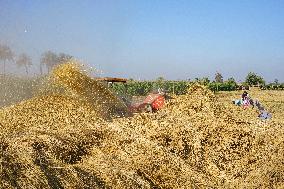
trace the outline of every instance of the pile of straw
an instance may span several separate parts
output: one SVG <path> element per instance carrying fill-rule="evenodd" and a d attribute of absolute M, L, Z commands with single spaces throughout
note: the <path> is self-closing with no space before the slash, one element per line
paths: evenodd
<path fill-rule="evenodd" d="M 118 118 L 114 116 L 117 112 L 127 114 L 126 107 L 107 89 L 100 84 L 90 78 L 73 63 L 59 66 L 54 71 L 51 77 L 53 82 L 70 91 L 63 93 L 46 93 L 15 105 L 0 109 L 0 188 L 270 188 L 278 188 L 284 185 L 284 168 L 283 159 L 284 135 L 283 122 L 276 120 L 265 122 L 256 119 L 256 111 L 250 109 L 245 111 L 228 103 L 224 103 L 207 89 L 203 86 L 195 85 L 191 87 L 186 95 L 177 96 L 167 102 L 166 107 L 156 113 L 141 113 L 130 117 Z"/>
<path fill-rule="evenodd" d="M 51 77 L 54 83 L 61 86 L 77 95 L 82 99 L 82 98 L 94 106 L 94 110 L 95 109 L 100 112 L 103 117 L 114 116 L 125 116 L 128 114 L 128 110 L 125 104 L 104 85 L 93 79 L 87 76 L 86 72 L 83 72 L 78 63 L 72 61 L 67 64 L 63 64 L 58 66 L 54 69 Z"/>
<path fill-rule="evenodd" d="M 283 122 L 273 120 L 268 122 L 264 122 L 257 119 L 257 112 L 255 109 L 243 110 L 243 109 L 224 102 L 214 96 L 215 95 L 203 86 L 195 85 L 189 90 L 188 95 L 178 96 L 168 102 L 166 107 L 155 114 L 139 114 L 132 118 L 128 118 L 115 120 L 116 125 L 127 128 L 132 132 L 142 133 L 147 139 L 158 144 L 168 150 L 169 154 L 173 154 L 180 158 L 190 167 L 194 167 L 197 171 L 206 175 L 220 187 L 255 188 L 262 188 L 283 186 L 284 182 L 284 166 L 283 162 L 284 158 L 283 152 L 284 146 L 284 135 Z"/>

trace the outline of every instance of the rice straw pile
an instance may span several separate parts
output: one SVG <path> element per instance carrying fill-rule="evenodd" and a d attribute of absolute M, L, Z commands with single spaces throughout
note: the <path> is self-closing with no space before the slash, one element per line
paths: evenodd
<path fill-rule="evenodd" d="M 283 122 L 277 119 L 265 122 L 256 119 L 256 111 L 250 109 L 245 111 L 228 103 L 224 103 L 207 89 L 203 86 L 195 85 L 191 87 L 186 95 L 178 96 L 167 102 L 166 107 L 156 113 L 142 113 L 129 117 L 120 118 L 115 115 L 127 115 L 127 109 L 121 101 L 107 89 L 88 77 L 76 64 L 72 63 L 61 65 L 54 70 L 51 76 L 53 82 L 70 91 L 66 93 L 46 93 L 15 105 L 0 109 L 0 188 L 281 188 L 284 184 L 284 170 L 283 159 L 284 135 Z"/>
<path fill-rule="evenodd" d="M 91 104 L 93 104 L 94 108 L 102 114 L 102 116 L 106 117 L 110 115 L 113 116 L 117 115 L 118 116 L 124 116 L 128 114 L 128 110 L 125 104 L 104 85 L 93 79 L 92 79 L 86 75 L 86 72 L 83 72 L 80 68 L 79 64 L 73 60 L 67 64 L 63 64 L 58 66 L 54 69 L 51 77 L 57 85 L 64 86 L 65 89 L 67 89 L 87 101 Z"/>
<path fill-rule="evenodd" d="M 193 85 L 187 95 L 179 96 L 168 102 L 166 107 L 155 114 L 141 114 L 131 118 L 119 119 L 115 120 L 116 124 L 133 132 L 141 133 L 149 140 L 157 143 L 167 149 L 169 153 L 177 156 L 183 160 L 188 167 L 193 167 L 199 171 L 210 177 L 210 180 L 215 180 L 218 187 L 233 188 L 259 188 L 278 187 L 283 186 L 284 182 L 284 135 L 283 122 L 276 118 L 270 121 L 263 122 L 257 119 L 257 113 L 255 109 L 244 110 L 231 104 L 229 99 L 227 103 L 215 97 L 215 95 L 203 86 Z"/>

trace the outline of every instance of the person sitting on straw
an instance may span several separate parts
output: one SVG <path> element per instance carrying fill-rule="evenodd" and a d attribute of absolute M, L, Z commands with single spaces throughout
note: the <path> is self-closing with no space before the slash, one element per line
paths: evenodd
<path fill-rule="evenodd" d="M 270 119 L 272 118 L 272 114 L 265 110 L 264 106 L 260 103 L 258 99 L 256 99 L 254 103 L 255 105 L 258 109 L 260 113 L 259 113 L 258 117 L 263 120 Z"/>
<path fill-rule="evenodd" d="M 243 99 L 243 108 L 245 109 L 249 108 L 250 102 L 248 95 L 247 97 L 246 95 Z"/>

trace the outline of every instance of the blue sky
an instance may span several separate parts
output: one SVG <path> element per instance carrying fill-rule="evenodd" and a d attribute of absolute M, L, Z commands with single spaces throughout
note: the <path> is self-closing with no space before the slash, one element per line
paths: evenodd
<path fill-rule="evenodd" d="M 207 76 L 212 79 L 217 70 L 226 78 L 233 76 L 238 80 L 243 80 L 249 71 L 253 71 L 261 75 L 268 81 L 272 81 L 276 78 L 284 82 L 284 1 L 280 0 L 194 0 L 87 0 L 78 1 L 64 0 L 52 1 L 28 0 L 0 0 L 0 43 L 6 43 L 18 54 L 24 52 L 30 55 L 33 60 L 33 72 L 38 73 L 39 58 L 42 52 L 49 50 L 56 52 L 64 52 L 75 56 L 86 64 L 97 68 L 103 71 L 104 75 L 139 79 L 152 79 L 162 76 L 168 79 L 184 79 Z M 10 65 L 11 72 L 24 72 L 24 70 L 20 71 Z"/>

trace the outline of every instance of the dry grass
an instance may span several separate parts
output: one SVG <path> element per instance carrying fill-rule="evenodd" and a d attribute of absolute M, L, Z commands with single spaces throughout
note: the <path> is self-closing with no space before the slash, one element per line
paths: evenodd
<path fill-rule="evenodd" d="M 0 172 L 1 188 L 281 188 L 284 184 L 284 151 L 283 106 L 284 96 L 283 92 L 258 91 L 251 92 L 251 96 L 256 97 L 273 113 L 273 119 L 268 121 L 258 121 L 256 110 L 251 109 L 245 110 L 230 103 L 232 99 L 239 97 L 241 92 L 221 93 L 216 96 L 204 87 L 196 85 L 192 87 L 186 95 L 176 96 L 172 100 L 168 101 L 165 108 L 156 113 L 143 113 L 125 118 L 117 118 L 113 116 L 116 110 L 127 112 L 122 107 L 119 100 L 101 85 L 88 77 L 73 64 L 69 64 L 58 68 L 53 73 L 53 81 L 69 90 L 65 93 L 45 93 L 16 105 L 0 109 Z"/>
<path fill-rule="evenodd" d="M 108 115 L 115 116 L 123 116 L 127 115 L 127 108 L 123 102 L 123 101 L 119 99 L 116 95 L 113 95 L 111 91 L 104 85 L 95 80 L 94 80 L 87 76 L 86 72 L 82 71 L 80 65 L 75 62 L 71 62 L 68 64 L 63 64 L 56 67 L 53 71 L 51 77 L 51 81 L 65 88 L 77 95 L 82 99 L 82 98 L 94 106 L 94 109 L 100 113 L 103 117 L 107 117 Z"/>
<path fill-rule="evenodd" d="M 196 86 L 196 89 L 192 89 L 187 95 L 177 97 L 168 103 L 166 108 L 160 111 L 156 114 L 138 115 L 132 118 L 123 120 L 119 119 L 117 125 L 120 125 L 143 134 L 148 139 L 157 143 L 167 149 L 170 153 L 175 154 L 186 162 L 190 166 L 195 168 L 217 182 L 218 187 L 244 188 L 242 187 L 255 188 L 279 187 L 283 185 L 284 172 L 283 159 L 284 136 L 283 119 L 277 116 L 284 113 L 280 111 L 274 116 L 273 120 L 264 122 L 257 119 L 257 111 L 252 109 L 246 110 L 231 104 L 230 97 L 239 97 L 241 93 L 235 93 L 235 96 L 220 94 L 216 97 L 208 90 L 200 86 Z M 283 99 L 282 93 L 278 93 L 280 99 Z M 262 94 L 262 98 L 265 98 L 266 94 Z M 274 110 L 270 112 L 277 112 L 277 109 Z"/>

